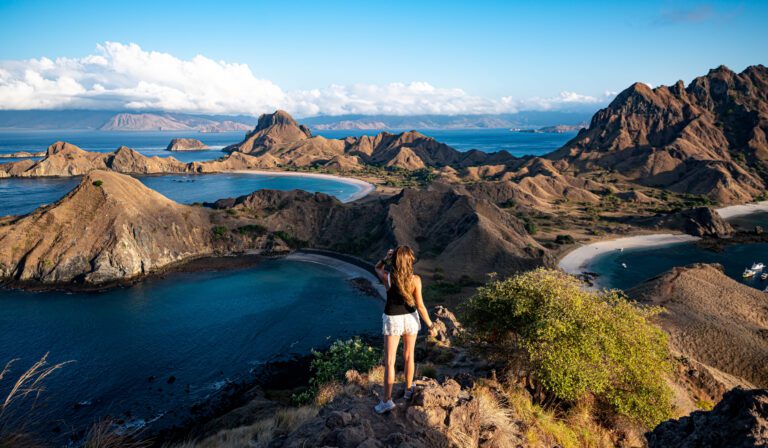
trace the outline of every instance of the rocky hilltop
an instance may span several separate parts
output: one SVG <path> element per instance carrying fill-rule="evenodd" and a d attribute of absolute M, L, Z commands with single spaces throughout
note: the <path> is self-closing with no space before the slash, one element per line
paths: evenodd
<path fill-rule="evenodd" d="M 170 151 L 183 151 L 206 150 L 210 148 L 201 141 L 197 139 L 191 138 L 173 138 L 165 150 Z"/>
<path fill-rule="evenodd" d="M 643 303 L 664 307 L 664 311 L 658 318 L 660 326 L 670 335 L 670 343 L 673 349 L 693 362 L 702 364 L 713 377 L 727 389 L 737 385 L 748 387 L 768 387 L 768 340 L 766 336 L 768 325 L 768 310 L 765 293 L 740 283 L 726 276 L 719 265 L 696 264 L 691 266 L 674 268 L 664 274 L 628 291 L 629 296 Z"/>
<path fill-rule="evenodd" d="M 209 212 L 204 209 L 180 205 L 149 189 L 136 179 L 108 171 L 91 171 L 83 179 L 79 186 L 55 204 L 41 208 L 29 215 L 3 222 L 0 228 L 0 278 L 19 282 L 100 284 L 113 281 L 129 279 L 150 273 L 170 264 L 213 252 L 213 244 L 210 232 Z"/>
<path fill-rule="evenodd" d="M 413 170 L 429 167 L 454 166 L 459 167 L 490 162 L 499 163 L 513 160 L 513 157 L 504 151 L 488 154 L 479 151 L 461 152 L 415 131 L 411 131 L 395 134 L 383 132 L 375 136 L 349 137 L 343 140 L 312 136 L 308 127 L 298 124 L 287 112 L 278 111 L 274 113 L 261 115 L 257 127 L 241 142 L 224 149 L 229 152 L 235 151 L 253 155 L 281 165 L 300 166 L 323 166 L 332 163 L 361 168 L 363 164 L 367 164 Z"/>
<path fill-rule="evenodd" d="M 766 189 L 765 176 L 768 171 L 768 142 L 765 135 L 768 130 L 768 69 L 761 65 L 749 67 L 738 75 L 723 65 L 692 81 L 687 87 L 680 81 L 671 86 L 661 86 L 653 89 L 642 83 L 636 83 L 620 93 L 608 107 L 597 112 L 592 119 L 589 128 L 582 131 L 562 148 L 547 156 L 578 173 L 610 172 L 624 179 L 644 185 L 663 188 L 675 192 L 704 195 L 723 203 L 749 201 Z"/>

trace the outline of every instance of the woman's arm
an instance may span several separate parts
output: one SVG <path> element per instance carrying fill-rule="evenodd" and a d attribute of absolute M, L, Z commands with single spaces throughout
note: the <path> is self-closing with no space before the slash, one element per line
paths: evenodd
<path fill-rule="evenodd" d="M 433 323 L 430 318 L 427 310 L 424 304 L 422 293 L 422 285 L 421 278 L 417 275 L 414 274 L 414 280 L 415 288 L 414 295 L 416 302 L 416 306 L 419 314 L 429 330 L 429 334 L 434 337 L 436 331 L 433 327 Z"/>
<path fill-rule="evenodd" d="M 375 271 L 381 283 L 388 289 L 390 286 L 388 283 L 388 273 L 385 268 L 386 262 L 391 256 L 393 251 L 390 249 L 384 259 L 378 261 L 375 267 Z"/>

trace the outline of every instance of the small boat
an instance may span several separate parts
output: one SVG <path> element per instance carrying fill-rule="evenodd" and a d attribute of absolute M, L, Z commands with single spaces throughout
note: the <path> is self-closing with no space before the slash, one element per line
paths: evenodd
<path fill-rule="evenodd" d="M 748 268 L 746 268 L 743 273 L 742 276 L 744 278 L 749 278 L 753 277 L 756 273 L 755 271 Z"/>
<path fill-rule="evenodd" d="M 618 249 L 621 253 L 622 252 L 624 251 L 624 248 L 622 247 Z"/>
<path fill-rule="evenodd" d="M 621 263 L 621 266 L 625 269 L 627 268 L 627 264 L 625 263 Z"/>
<path fill-rule="evenodd" d="M 750 269 L 755 271 L 759 271 L 763 270 L 765 266 L 763 263 L 759 262 L 755 263 L 753 263 Z"/>

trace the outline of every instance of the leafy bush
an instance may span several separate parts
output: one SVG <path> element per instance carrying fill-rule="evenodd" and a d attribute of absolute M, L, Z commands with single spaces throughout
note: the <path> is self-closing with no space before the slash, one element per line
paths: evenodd
<path fill-rule="evenodd" d="M 302 248 L 307 246 L 308 244 L 307 242 L 291 235 L 284 231 L 275 231 L 273 234 L 283 240 L 288 246 L 294 249 Z"/>
<path fill-rule="evenodd" d="M 567 244 L 573 244 L 575 243 L 575 239 L 570 235 L 564 234 L 560 234 L 556 236 L 555 243 L 562 245 Z"/>
<path fill-rule="evenodd" d="M 538 269 L 501 281 L 495 281 L 481 288 L 463 307 L 464 321 L 476 337 L 492 341 L 503 356 L 510 357 L 516 348 L 523 352 L 540 386 L 562 401 L 577 402 L 591 395 L 617 413 L 650 427 L 671 416 L 671 394 L 664 382 L 664 377 L 671 370 L 666 335 L 648 320 L 658 309 L 637 307 L 618 291 L 593 292 L 582 289 L 582 284 L 573 277 L 558 271 Z"/>
<path fill-rule="evenodd" d="M 262 235 L 266 233 L 267 229 L 261 225 L 255 224 L 247 224 L 237 228 L 237 232 L 242 235 L 250 234 L 253 235 Z"/>
<path fill-rule="evenodd" d="M 103 185 L 103 181 L 101 180 L 97 180 L 93 182 L 92 181 L 92 185 L 96 186 L 97 187 L 101 187 Z"/>
<path fill-rule="evenodd" d="M 218 238 L 223 237 L 228 232 L 228 228 L 224 226 L 213 226 L 212 231 L 213 235 Z"/>
<path fill-rule="evenodd" d="M 356 337 L 345 341 L 338 340 L 334 342 L 328 350 L 323 352 L 312 350 L 313 359 L 310 367 L 314 375 L 310 380 L 308 390 L 293 396 L 294 403 L 305 404 L 314 400 L 321 387 L 326 384 L 337 381 L 341 381 L 348 370 L 352 369 L 362 372 L 366 372 L 381 362 L 382 356 L 382 351 L 365 344 L 360 338 Z"/>
<path fill-rule="evenodd" d="M 526 221 L 525 224 L 525 229 L 529 235 L 534 235 L 538 232 L 538 228 L 536 224 L 537 223 L 535 223 L 531 221 Z"/>

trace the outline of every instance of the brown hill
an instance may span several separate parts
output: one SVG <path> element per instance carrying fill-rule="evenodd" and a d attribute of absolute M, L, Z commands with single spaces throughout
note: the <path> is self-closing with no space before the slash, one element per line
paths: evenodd
<path fill-rule="evenodd" d="M 748 201 L 766 189 L 763 177 L 768 171 L 768 144 L 765 139 L 768 128 L 768 68 L 759 65 L 750 67 L 738 74 L 722 66 L 692 81 L 686 89 L 681 80 L 672 86 L 662 86 L 652 89 L 641 83 L 636 83 L 618 95 L 610 105 L 595 114 L 588 129 L 582 131 L 562 148 L 549 155 L 550 159 L 567 162 L 569 168 L 579 172 L 592 172 L 596 170 L 608 170 L 626 179 L 650 186 L 663 187 L 675 192 L 701 194 L 723 203 Z"/>
<path fill-rule="evenodd" d="M 89 172 L 75 189 L 55 204 L 41 208 L 30 214 L 4 223 L 0 228 L 0 278 L 20 282 L 59 283 L 79 282 L 93 284 L 129 279 L 155 271 L 170 264 L 213 252 L 208 211 L 202 208 L 180 205 L 149 189 L 136 179 L 112 172 L 99 170 Z"/>
<path fill-rule="evenodd" d="M 629 296 L 641 302 L 664 307 L 665 311 L 658 319 L 661 326 L 669 334 L 672 347 L 686 357 L 706 365 L 714 376 L 722 378 L 723 383 L 732 386 L 727 376 L 736 377 L 739 383 L 747 387 L 768 387 L 768 307 L 765 293 L 737 282 L 726 276 L 719 265 L 696 264 L 691 266 L 675 268 L 628 291 Z"/>
<path fill-rule="evenodd" d="M 260 216 L 256 221 L 271 231 L 284 232 L 297 243 L 361 256 L 373 260 L 395 244 L 407 244 L 414 248 L 420 260 L 416 266 L 424 273 L 440 268 L 450 280 L 457 280 L 464 276 L 480 281 L 491 271 L 504 275 L 553 263 L 551 255 L 526 233 L 522 222 L 486 200 L 478 199 L 445 185 L 436 185 L 423 190 L 405 189 L 398 195 L 385 199 L 375 199 L 345 204 L 328 195 L 307 193 L 302 191 L 283 192 L 263 190 L 239 198 L 218 201 L 214 207 L 248 211 L 240 215 Z"/>
<path fill-rule="evenodd" d="M 203 142 L 197 139 L 191 138 L 173 138 L 165 150 L 170 151 L 186 151 L 203 150 L 210 149 Z"/>

